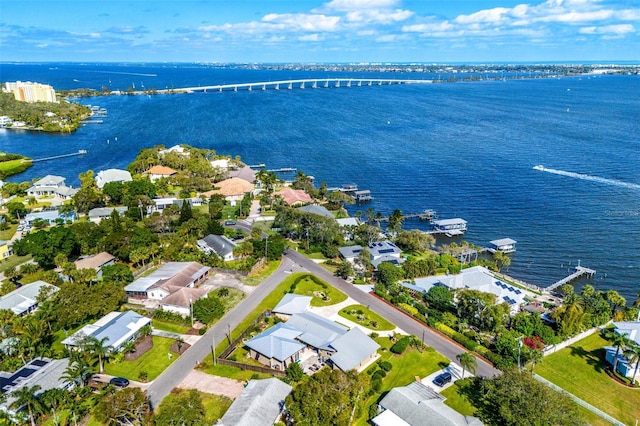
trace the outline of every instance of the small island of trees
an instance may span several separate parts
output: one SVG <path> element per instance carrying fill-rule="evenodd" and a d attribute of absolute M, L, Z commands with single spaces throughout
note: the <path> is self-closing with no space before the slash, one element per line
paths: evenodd
<path fill-rule="evenodd" d="M 22 102 L 15 99 L 13 94 L 9 93 L 0 93 L 0 116 L 7 116 L 15 122 L 21 122 L 25 124 L 19 128 L 49 132 L 72 132 L 78 129 L 82 121 L 91 115 L 90 109 L 82 105 L 64 100 L 59 103 L 45 102 L 36 102 L 32 103 Z"/>

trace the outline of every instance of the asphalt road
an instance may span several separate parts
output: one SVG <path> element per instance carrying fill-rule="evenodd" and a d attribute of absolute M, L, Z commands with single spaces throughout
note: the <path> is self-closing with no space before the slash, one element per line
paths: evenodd
<path fill-rule="evenodd" d="M 416 320 L 375 297 L 357 288 L 332 274 L 314 262 L 296 252 L 289 250 L 278 269 L 264 281 L 251 293 L 212 327 L 207 332 L 203 337 L 194 344 L 149 385 L 147 392 L 152 409 L 157 407 L 165 396 L 169 394 L 173 388 L 183 381 L 198 363 L 208 356 L 212 356 L 212 348 L 223 340 L 247 315 L 292 272 L 307 271 L 316 275 L 342 291 L 358 302 L 385 318 L 403 330 L 424 340 L 425 344 L 432 347 L 450 360 L 455 361 L 457 355 L 466 351 L 463 347 L 436 333 Z M 478 358 L 478 366 L 476 374 L 488 377 L 501 373 L 482 359 Z"/>
<path fill-rule="evenodd" d="M 152 409 L 157 407 L 164 397 L 186 377 L 198 363 L 208 356 L 212 356 L 212 349 L 215 336 L 215 345 L 219 344 L 222 340 L 227 338 L 227 334 L 235 328 L 246 316 L 251 311 L 288 276 L 291 270 L 298 270 L 292 261 L 285 258 L 278 269 L 264 281 L 252 292 L 212 327 L 208 330 L 206 334 L 179 357 L 159 376 L 149 385 L 147 392 Z"/>
<path fill-rule="evenodd" d="M 456 343 L 442 336 L 406 314 L 375 297 L 364 292 L 334 275 L 311 260 L 293 251 L 289 250 L 285 257 L 322 279 L 339 289 L 358 302 L 380 315 L 408 333 L 422 339 L 424 335 L 424 343 L 454 362 L 458 354 L 468 351 Z M 476 357 L 478 365 L 476 374 L 488 377 L 500 374 L 498 370 L 481 358 Z"/>

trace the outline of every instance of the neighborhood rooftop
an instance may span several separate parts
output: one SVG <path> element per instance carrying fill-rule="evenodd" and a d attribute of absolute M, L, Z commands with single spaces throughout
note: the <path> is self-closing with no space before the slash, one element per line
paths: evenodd
<path fill-rule="evenodd" d="M 9 310 L 19 316 L 32 311 L 37 307 L 37 298 L 43 287 L 50 287 L 54 291 L 58 291 L 60 288 L 40 280 L 29 284 L 25 285 L 3 296 L 0 296 L 0 310 Z"/>
<path fill-rule="evenodd" d="M 110 347 L 116 349 L 136 335 L 142 327 L 150 323 L 150 319 L 132 311 L 125 312 L 112 312 L 106 315 L 94 323 L 85 326 L 75 333 L 62 341 L 63 344 L 69 346 L 78 346 L 84 337 L 93 337 L 100 341 L 106 339 L 102 347 Z"/>
<path fill-rule="evenodd" d="M 149 275 L 138 279 L 125 287 L 125 292 L 146 292 L 151 286 L 162 284 L 171 280 L 171 283 L 179 281 L 190 280 L 192 281 L 203 275 L 210 267 L 203 266 L 196 262 L 168 262 L 160 268 Z"/>
<path fill-rule="evenodd" d="M 219 426 L 272 426 L 278 419 L 284 407 L 284 400 L 292 390 L 291 386 L 275 378 L 260 380 L 250 380 L 240 396 L 233 402 L 227 411 L 217 424 Z"/>

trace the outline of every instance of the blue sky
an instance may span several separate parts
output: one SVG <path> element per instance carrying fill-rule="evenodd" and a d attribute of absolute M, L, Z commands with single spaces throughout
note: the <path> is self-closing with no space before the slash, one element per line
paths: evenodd
<path fill-rule="evenodd" d="M 110 0 L 56 1 L 0 0 L 0 61 L 31 61 L 226 62 L 483 62 L 640 61 L 640 0 L 535 0 L 527 1 L 498 0 L 288 0 L 228 0 L 186 1 L 176 0 L 134 1 Z"/>

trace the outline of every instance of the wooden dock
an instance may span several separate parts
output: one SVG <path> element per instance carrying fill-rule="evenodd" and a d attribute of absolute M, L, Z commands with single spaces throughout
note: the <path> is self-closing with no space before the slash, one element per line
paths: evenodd
<path fill-rule="evenodd" d="M 85 150 L 79 150 L 78 152 L 53 156 L 31 160 L 31 162 L 38 162 L 45 161 L 62 158 L 76 156 L 80 155 L 84 155 L 88 152 Z"/>
<path fill-rule="evenodd" d="M 574 268 L 574 272 L 568 276 L 560 280 L 545 288 L 548 291 L 552 291 L 561 286 L 583 276 L 591 277 L 595 275 L 596 271 L 579 265 Z"/>

